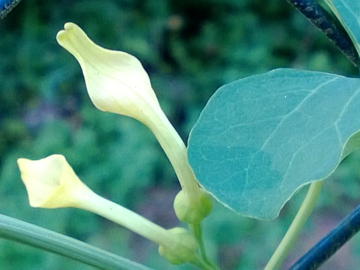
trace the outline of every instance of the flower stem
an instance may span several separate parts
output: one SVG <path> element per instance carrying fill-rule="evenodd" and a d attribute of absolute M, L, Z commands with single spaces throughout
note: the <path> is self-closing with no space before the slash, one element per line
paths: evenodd
<path fill-rule="evenodd" d="M 174 244 L 175 239 L 172 234 L 165 229 L 158 225 L 152 222 L 140 215 L 126 208 L 111 201 L 105 199 L 89 190 L 90 193 L 82 193 L 83 197 L 82 198 L 78 198 L 80 203 L 76 207 L 92 212 L 123 226 L 128 229 L 162 246 L 171 248 Z"/>
<path fill-rule="evenodd" d="M 154 123 L 148 126 L 154 134 L 166 154 L 172 165 L 175 171 L 180 183 L 183 190 L 184 190 L 191 200 L 194 199 L 194 200 L 198 199 L 200 193 L 200 189 L 196 180 L 193 172 L 188 163 L 187 158 L 187 149 L 184 143 L 166 116 L 163 111 L 159 111 L 157 115 L 160 119 L 154 119 Z"/>
<path fill-rule="evenodd" d="M 284 237 L 269 261 L 264 270 L 269 270 L 278 269 L 281 265 L 288 254 L 290 250 L 295 243 L 299 235 L 302 228 L 313 210 L 322 186 L 323 181 L 318 181 L 311 184 L 307 194 L 298 212 L 288 230 Z"/>
<path fill-rule="evenodd" d="M 201 259 L 207 267 L 206 269 L 218 270 L 219 268 L 208 258 L 206 254 L 205 247 L 202 236 L 202 231 L 201 224 L 199 223 L 195 224 L 190 224 L 190 228 L 198 244 L 199 248 L 199 254 L 200 252 Z"/>

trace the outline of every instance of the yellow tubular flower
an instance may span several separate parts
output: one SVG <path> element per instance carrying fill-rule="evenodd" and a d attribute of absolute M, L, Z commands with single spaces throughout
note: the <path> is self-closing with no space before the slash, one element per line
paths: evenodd
<path fill-rule="evenodd" d="M 176 208 L 180 205 L 182 214 L 178 216 L 180 220 L 189 223 L 196 223 L 204 217 L 204 213 L 209 213 L 210 197 L 199 187 L 194 175 L 187 161 L 186 146 L 165 115 L 160 106 L 151 85 L 148 75 L 139 61 L 134 57 L 126 53 L 104 49 L 92 42 L 82 30 L 76 25 L 72 23 L 66 23 L 64 29 L 57 34 L 57 42 L 72 54 L 77 59 L 81 66 L 89 95 L 92 101 L 97 108 L 103 111 L 115 113 L 132 117 L 140 121 L 150 128 L 158 140 L 168 157 L 178 177 L 186 196 L 182 196 L 182 200 L 187 200 L 186 203 L 176 203 L 175 208 L 176 213 L 180 212 Z M 200 209 L 205 207 L 206 211 Z M 184 211 L 184 207 L 189 208 Z M 184 212 L 192 212 L 186 214 Z"/>
<path fill-rule="evenodd" d="M 158 244 L 161 251 L 160 254 L 173 263 L 179 263 L 192 262 L 196 261 L 195 254 L 197 247 L 196 240 L 183 229 L 176 229 L 175 231 L 181 231 L 184 236 L 180 237 L 171 230 L 167 230 L 155 224 L 141 216 L 119 205 L 105 199 L 99 196 L 87 187 L 78 177 L 62 155 L 53 155 L 46 158 L 34 161 L 22 158 L 18 160 L 18 165 L 21 172 L 21 177 L 26 187 L 29 197 L 30 205 L 34 207 L 49 208 L 56 208 L 73 207 L 89 211 L 99 215 L 125 227 L 142 236 Z"/>
<path fill-rule="evenodd" d="M 92 191 L 87 186 L 83 184 L 66 161 L 66 159 L 61 155 L 53 155 L 46 158 L 35 161 L 22 158 L 18 159 L 18 165 L 21 172 L 21 177 L 24 183 L 28 193 L 30 205 L 33 207 L 52 208 L 75 207 L 79 207 L 80 198 L 83 198 L 86 193 L 91 195 Z"/>
<path fill-rule="evenodd" d="M 154 92 L 151 87 L 150 80 L 138 59 L 127 53 L 109 50 L 103 48 L 92 42 L 82 30 L 76 25 L 72 23 L 67 23 L 64 30 L 60 31 L 57 36 L 58 43 L 67 50 L 77 59 L 81 66 L 89 95 L 93 103 L 99 110 L 116 113 L 132 117 L 146 124 L 153 117 L 148 113 L 158 109 L 159 104 Z"/>

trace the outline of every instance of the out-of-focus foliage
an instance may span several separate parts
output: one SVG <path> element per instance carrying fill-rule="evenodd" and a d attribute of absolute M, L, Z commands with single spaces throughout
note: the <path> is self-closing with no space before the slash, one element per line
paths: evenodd
<path fill-rule="evenodd" d="M 80 68 L 74 58 L 55 43 L 55 35 L 69 20 L 82 27 L 92 39 L 104 47 L 126 51 L 139 58 L 150 75 L 153 86 L 167 115 L 185 140 L 206 101 L 218 87 L 233 80 L 279 67 L 290 67 L 323 71 L 356 76 L 356 71 L 328 40 L 284 1 L 238 0 L 187 0 L 181 1 L 99 0 L 23 0 L 0 24 L 0 212 L 63 233 L 146 264 L 157 269 L 169 269 L 169 265 L 157 255 L 157 246 L 101 218 L 79 210 L 66 209 L 54 210 L 33 209 L 28 206 L 27 196 L 16 166 L 16 158 L 41 158 L 54 153 L 64 154 L 82 180 L 99 194 L 131 208 L 167 228 L 178 225 L 172 207 L 172 201 L 179 187 L 173 170 L 152 134 L 143 126 L 134 120 L 101 112 L 95 109 L 87 96 Z M 280 219 L 264 222 L 242 218 L 218 205 L 204 224 L 206 243 L 211 255 L 218 261 L 222 269 L 257 269 L 265 264 L 289 225 L 304 194 L 302 190 L 282 212 Z M 315 217 L 327 211 L 337 221 L 354 206 L 359 197 L 360 155 L 356 153 L 346 160 L 325 187 Z M 83 265 L 0 239 L 0 264 L 3 269 L 90 269 Z M 343 270 L 360 263 L 351 257 L 360 246 L 353 240 L 353 247 L 345 255 L 350 257 Z M 310 240 L 296 247 L 290 262 L 300 256 L 315 240 Z M 307 229 L 322 230 L 313 221 Z M 341 260 L 336 258 L 327 265 L 337 265 Z M 189 266 L 177 267 L 171 269 L 189 269 Z"/>

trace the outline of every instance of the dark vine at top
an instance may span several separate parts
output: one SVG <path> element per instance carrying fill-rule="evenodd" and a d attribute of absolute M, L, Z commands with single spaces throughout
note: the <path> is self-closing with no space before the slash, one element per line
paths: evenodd
<path fill-rule="evenodd" d="M 359 67 L 359 56 L 356 50 L 354 45 L 349 36 L 344 29 L 337 25 L 335 19 L 319 4 L 313 0 L 286 0 L 297 9 L 315 25 L 319 29 L 330 39 L 335 46 L 339 48 L 350 61 L 357 67 Z"/>
<path fill-rule="evenodd" d="M 22 0 L 0 0 L 0 18 L 2 19 L 21 1 Z"/>

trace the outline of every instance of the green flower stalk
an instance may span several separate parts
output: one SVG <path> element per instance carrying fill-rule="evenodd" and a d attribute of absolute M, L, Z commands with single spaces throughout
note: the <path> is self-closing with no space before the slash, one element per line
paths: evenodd
<path fill-rule="evenodd" d="M 187 151 L 186 146 L 165 115 L 161 108 L 151 85 L 148 75 L 137 58 L 127 53 L 105 49 L 93 43 L 78 26 L 72 23 L 66 23 L 64 29 L 57 34 L 57 42 L 72 54 L 78 61 L 82 69 L 89 95 L 94 105 L 100 110 L 132 117 L 143 123 L 153 132 L 169 159 L 176 172 L 182 188 L 182 193 L 178 195 L 174 205 L 175 212 L 180 220 L 192 224 L 197 224 L 210 213 L 212 206 L 210 196 L 201 189 L 187 161 Z"/>
<path fill-rule="evenodd" d="M 86 210 L 97 214 L 127 228 L 159 245 L 159 253 L 172 263 L 181 264 L 187 262 L 199 264 L 196 255 L 197 245 L 196 241 L 185 229 L 177 228 L 167 230 L 155 224 L 141 216 L 119 205 L 105 199 L 96 194 L 83 183 L 78 177 L 62 155 L 53 155 L 46 158 L 34 161 L 22 158 L 17 160 L 21 173 L 21 177 L 26 187 L 28 193 L 30 205 L 34 207 L 49 208 L 58 208 L 71 207 Z M 181 237 L 178 237 L 180 232 Z"/>

